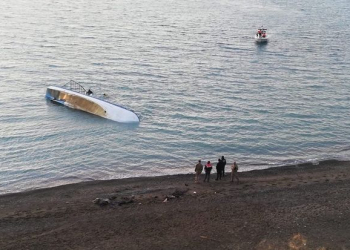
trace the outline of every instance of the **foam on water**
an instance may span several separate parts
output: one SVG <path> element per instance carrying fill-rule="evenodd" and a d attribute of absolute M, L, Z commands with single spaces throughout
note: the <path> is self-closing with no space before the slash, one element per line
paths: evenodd
<path fill-rule="evenodd" d="M 117 1 L 105 0 L 97 2 L 82 1 L 33 1 L 16 0 L 0 2 L 1 59 L 0 64 L 0 193 L 11 192 L 94 179 L 122 178 L 136 176 L 188 173 L 198 158 L 214 161 L 223 154 L 229 162 L 237 160 L 243 170 L 259 169 L 268 167 L 321 161 L 329 159 L 348 160 L 350 155 L 349 85 L 350 55 L 347 31 L 350 23 L 349 6 L 346 0 L 304 1 L 298 0 L 291 3 L 273 0 L 203 1 Z M 141 115 L 140 125 L 120 124 L 47 102 L 44 97 L 47 86 L 64 84 L 72 79 L 108 94 L 120 104 L 131 108 Z M 268 29 L 270 43 L 258 46 L 254 41 L 255 30 L 262 25 Z"/>

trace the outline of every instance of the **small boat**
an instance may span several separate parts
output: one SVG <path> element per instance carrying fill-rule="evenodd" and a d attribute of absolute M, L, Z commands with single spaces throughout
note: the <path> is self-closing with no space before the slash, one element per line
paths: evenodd
<path fill-rule="evenodd" d="M 95 96 L 91 89 L 86 90 L 85 88 L 75 81 L 71 80 L 71 81 L 61 87 L 51 86 L 47 88 L 46 94 L 46 98 L 54 103 L 60 104 L 75 109 L 81 110 L 104 118 L 123 123 L 127 123 L 140 122 L 139 118 L 134 111 L 117 104 L 114 104 L 100 98 L 95 97 Z"/>
<path fill-rule="evenodd" d="M 255 41 L 258 43 L 267 43 L 268 41 L 267 33 L 267 29 L 263 28 L 259 28 L 255 36 Z"/>

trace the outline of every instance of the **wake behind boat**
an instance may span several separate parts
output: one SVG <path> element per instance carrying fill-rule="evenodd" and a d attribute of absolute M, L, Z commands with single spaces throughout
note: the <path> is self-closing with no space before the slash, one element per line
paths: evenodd
<path fill-rule="evenodd" d="M 255 41 L 258 43 L 267 43 L 268 41 L 267 33 L 267 29 L 263 28 L 259 28 L 255 36 Z"/>
<path fill-rule="evenodd" d="M 95 97 L 93 92 L 89 89 L 87 90 L 77 82 L 71 80 L 71 81 L 61 87 L 51 86 L 47 88 L 46 94 L 46 98 L 51 101 L 55 103 L 64 105 L 69 107 L 75 109 L 81 110 L 104 118 L 123 123 L 131 123 L 140 121 L 139 117 L 131 110 L 120 105 L 111 103 L 100 98 Z"/>

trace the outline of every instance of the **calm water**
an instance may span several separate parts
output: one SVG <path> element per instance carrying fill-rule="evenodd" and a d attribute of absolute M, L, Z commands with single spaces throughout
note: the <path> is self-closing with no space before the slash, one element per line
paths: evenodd
<path fill-rule="evenodd" d="M 350 6 L 348 0 L 296 0 L 292 2 L 284 0 L 166 0 L 119 1 L 107 0 L 95 1 L 77 0 L 0 1 L 0 111 L 0 193 L 4 193 L 94 179 L 104 179 L 151 175 L 189 173 L 198 159 L 215 161 L 220 155 L 225 155 L 229 163 L 237 159 L 243 171 L 308 161 L 318 162 L 327 159 L 350 160 L 350 94 L 350 44 L 349 40 Z M 140 125 L 121 124 L 49 103 L 44 98 L 46 87 L 52 85 L 62 85 L 72 79 L 114 97 L 117 102 L 135 110 L 142 118 Z M 262 25 L 268 29 L 270 41 L 265 47 L 254 44 L 254 32 Z"/>

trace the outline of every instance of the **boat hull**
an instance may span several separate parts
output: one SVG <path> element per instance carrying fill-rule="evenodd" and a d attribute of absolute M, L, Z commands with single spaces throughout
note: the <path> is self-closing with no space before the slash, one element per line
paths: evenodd
<path fill-rule="evenodd" d="M 268 38 L 266 37 L 267 38 L 257 37 L 256 35 L 255 39 L 256 43 L 267 43 L 268 42 Z"/>
<path fill-rule="evenodd" d="M 46 98 L 51 101 L 55 103 L 61 104 L 69 107 L 75 109 L 81 110 L 104 118 L 119 122 L 125 123 L 129 123 L 140 122 L 139 118 L 133 111 L 121 106 L 107 102 L 103 100 L 90 96 L 89 96 L 66 89 L 58 87 L 51 86 L 47 88 L 46 94 Z"/>

